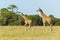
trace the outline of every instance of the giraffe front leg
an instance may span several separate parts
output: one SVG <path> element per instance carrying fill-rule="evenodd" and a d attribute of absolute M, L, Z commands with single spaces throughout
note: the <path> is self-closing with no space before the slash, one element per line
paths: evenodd
<path fill-rule="evenodd" d="M 45 26 L 45 21 L 43 24 L 44 28 L 44 32 L 46 27 Z"/>
<path fill-rule="evenodd" d="M 26 28 L 24 28 L 26 32 L 27 30 L 26 26 L 27 24 L 26 22 L 24 26 Z"/>
<path fill-rule="evenodd" d="M 25 23 L 24 25 L 26 28 L 27 23 Z"/>
<path fill-rule="evenodd" d="M 31 23 L 29 23 L 29 28 L 31 28 Z"/>
<path fill-rule="evenodd" d="M 43 30 L 45 31 L 45 20 L 43 20 L 43 26 L 44 26 Z"/>
<path fill-rule="evenodd" d="M 43 25 L 45 28 L 45 20 L 43 20 Z"/>
<path fill-rule="evenodd" d="M 45 21 L 43 24 L 44 28 L 45 26 Z"/>

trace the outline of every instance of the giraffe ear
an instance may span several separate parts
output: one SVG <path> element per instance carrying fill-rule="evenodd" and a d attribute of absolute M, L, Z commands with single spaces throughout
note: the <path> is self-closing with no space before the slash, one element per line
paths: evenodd
<path fill-rule="evenodd" d="M 20 14 L 25 15 L 23 13 Z"/>
<path fill-rule="evenodd" d="M 39 7 L 39 9 L 40 9 L 40 8 Z"/>

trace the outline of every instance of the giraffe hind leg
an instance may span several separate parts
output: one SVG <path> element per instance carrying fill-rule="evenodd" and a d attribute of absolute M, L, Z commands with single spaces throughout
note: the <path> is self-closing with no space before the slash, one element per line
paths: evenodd
<path fill-rule="evenodd" d="M 47 22 L 50 24 L 50 30 L 53 31 L 52 24 L 51 22 Z"/>
<path fill-rule="evenodd" d="M 53 28 L 51 27 L 53 27 L 51 23 L 50 25 L 51 29 L 52 32 L 53 30 Z"/>

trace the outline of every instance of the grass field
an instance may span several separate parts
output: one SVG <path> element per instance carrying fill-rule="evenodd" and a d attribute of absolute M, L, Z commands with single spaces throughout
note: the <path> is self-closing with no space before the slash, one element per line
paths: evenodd
<path fill-rule="evenodd" d="M 53 31 L 50 31 L 50 27 L 48 26 L 47 25 L 44 32 L 44 27 L 40 26 L 34 26 L 31 28 L 30 29 L 27 27 L 19 26 L 0 26 L 0 40 L 60 40 L 60 26 L 53 26 Z M 29 30 L 30 31 L 25 31 L 25 28 L 29 29 Z"/>

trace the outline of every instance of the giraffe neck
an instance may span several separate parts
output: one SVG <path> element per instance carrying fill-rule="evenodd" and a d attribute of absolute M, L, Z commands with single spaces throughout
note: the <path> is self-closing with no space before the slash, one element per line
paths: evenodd
<path fill-rule="evenodd" d="M 24 15 L 22 16 L 24 20 L 27 20 L 27 17 Z"/>
<path fill-rule="evenodd" d="M 40 11 L 42 17 L 47 17 L 47 15 L 42 11 Z"/>

